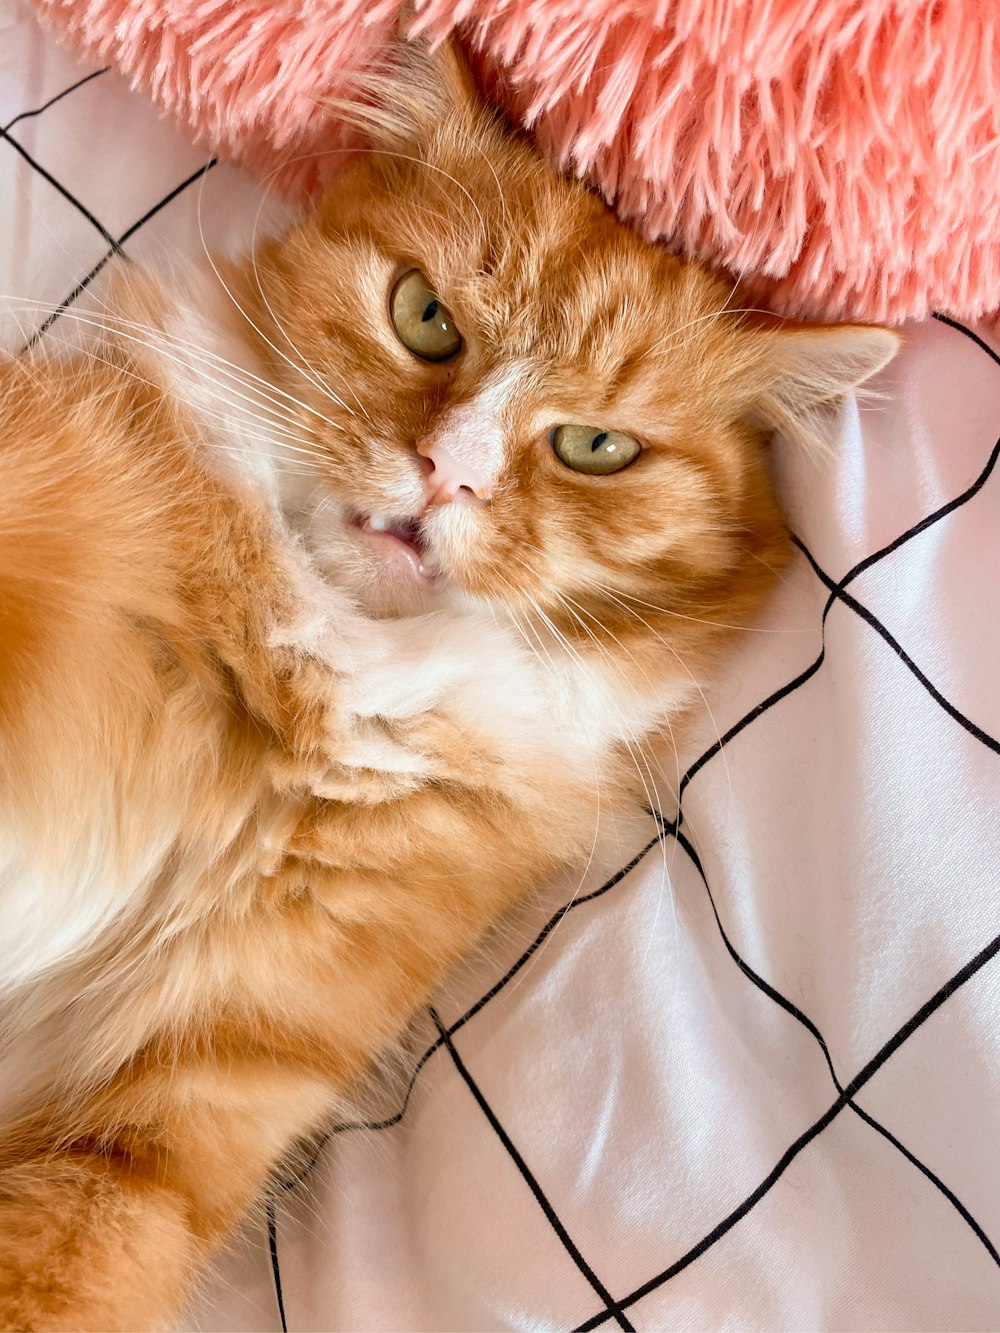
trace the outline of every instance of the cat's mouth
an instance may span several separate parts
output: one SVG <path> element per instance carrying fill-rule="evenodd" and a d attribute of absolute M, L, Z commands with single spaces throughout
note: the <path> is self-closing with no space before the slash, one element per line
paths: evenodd
<path fill-rule="evenodd" d="M 437 572 L 432 566 L 428 555 L 426 540 L 419 521 L 412 519 L 394 519 L 378 512 L 367 515 L 354 515 L 350 525 L 376 546 L 380 556 L 405 573 L 429 582 L 437 578 Z"/>

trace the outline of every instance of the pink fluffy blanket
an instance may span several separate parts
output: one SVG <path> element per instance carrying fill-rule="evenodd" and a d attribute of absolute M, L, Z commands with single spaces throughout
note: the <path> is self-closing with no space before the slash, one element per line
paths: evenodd
<path fill-rule="evenodd" d="M 747 296 L 797 317 L 901 321 L 937 309 L 970 320 L 1000 307 L 1000 3 L 996 0 L 418 0 L 407 27 L 438 40 L 457 30 L 493 96 L 513 118 L 534 131 L 544 152 L 558 165 L 589 178 L 621 214 L 644 234 L 740 274 Z M 114 63 L 196 139 L 290 193 L 314 189 L 343 161 L 350 134 L 329 111 L 330 99 L 350 95 L 350 78 L 398 39 L 401 0 L 34 0 L 43 15 L 93 58 Z"/>

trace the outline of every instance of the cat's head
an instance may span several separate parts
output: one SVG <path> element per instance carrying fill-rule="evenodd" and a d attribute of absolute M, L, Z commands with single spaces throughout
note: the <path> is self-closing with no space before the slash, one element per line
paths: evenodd
<path fill-rule="evenodd" d="M 792 326 L 743 312 L 733 287 L 633 235 L 583 184 L 560 177 L 481 103 L 459 61 L 447 50 L 434 60 L 420 54 L 384 80 L 364 118 L 375 145 L 346 169 L 313 214 L 258 253 L 244 290 L 265 335 L 259 346 L 284 390 L 306 405 L 297 427 L 316 455 L 306 477 L 290 468 L 287 499 L 319 560 L 379 615 L 459 603 L 505 607 L 538 625 L 547 617 L 572 639 L 654 637 L 686 653 L 712 637 L 711 623 L 733 624 L 750 613 L 786 556 L 787 538 L 767 474 L 766 441 L 771 428 L 808 436 L 812 415 L 883 365 L 895 351 L 896 337 L 881 328 Z"/>

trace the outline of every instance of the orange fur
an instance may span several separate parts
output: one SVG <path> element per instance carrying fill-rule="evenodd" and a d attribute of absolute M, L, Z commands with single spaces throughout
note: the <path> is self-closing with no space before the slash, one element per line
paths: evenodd
<path fill-rule="evenodd" d="M 888 335 L 855 330 L 852 373 L 823 378 L 823 353 L 789 355 L 790 341 L 842 337 L 752 325 L 726 309 L 733 294 L 714 279 L 627 234 L 583 187 L 558 179 L 480 107 L 448 54 L 370 111 L 382 151 L 359 160 L 320 208 L 245 266 L 220 270 L 252 324 L 232 311 L 214 321 L 261 375 L 209 353 L 223 408 L 236 382 L 278 431 L 274 469 L 292 488 L 278 500 L 256 481 L 212 407 L 198 399 L 178 334 L 192 327 L 182 288 L 137 279 L 88 360 L 11 363 L 0 369 L 0 841 L 54 916 L 93 908 L 93 932 L 0 993 L 0 1058 L 20 1072 L 0 1102 L 0 1326 L 32 1329 L 161 1328 L 174 1319 L 193 1280 L 280 1163 L 403 1030 L 416 1008 L 518 897 L 591 847 L 595 814 L 633 807 L 642 789 L 628 747 L 670 707 L 682 712 L 707 663 L 757 606 L 787 555 L 787 537 L 768 479 L 762 420 L 811 411 L 886 359 Z M 512 366 L 520 378 L 505 407 L 506 463 L 492 501 L 425 518 L 441 579 L 430 588 L 392 582 L 340 516 L 333 555 L 320 516 L 335 501 L 352 513 L 406 507 L 426 468 L 413 446 L 448 409 Z M 385 307 L 395 274 L 419 265 L 451 309 L 466 342 L 456 363 L 418 362 L 393 336 Z M 548 427 L 564 420 L 632 432 L 645 448 L 634 466 L 606 479 L 569 472 L 546 445 Z M 557 672 L 550 731 L 504 683 L 507 659 L 521 670 L 520 627 Z M 577 690 L 615 699 L 619 681 L 627 719 L 602 733 L 600 715 L 571 724 Z M 465 670 L 463 638 L 492 634 L 484 609 L 498 616 L 497 665 Z M 288 483 L 304 446 L 306 486 Z M 65 887 L 89 856 L 94 873 Z"/>

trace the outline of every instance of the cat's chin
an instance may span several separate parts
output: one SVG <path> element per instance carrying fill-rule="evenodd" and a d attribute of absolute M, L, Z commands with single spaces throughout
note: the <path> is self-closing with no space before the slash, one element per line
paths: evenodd
<path fill-rule="evenodd" d="M 365 610 L 374 618 L 392 618 L 421 615 L 434 611 L 455 609 L 455 591 L 447 582 L 420 580 L 384 566 L 357 574 L 347 580 L 345 585 Z M 346 581 L 338 579 L 342 586 Z"/>
<path fill-rule="evenodd" d="M 370 615 L 379 618 L 417 615 L 452 607 L 456 590 L 449 579 L 432 566 L 425 552 L 403 524 L 373 527 L 368 517 L 353 516 L 339 525 L 336 533 L 327 531 L 319 541 L 313 540 L 309 544 L 325 578 L 352 594 Z"/>

